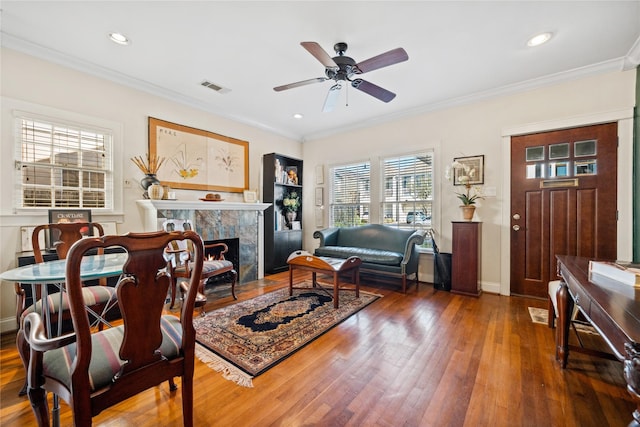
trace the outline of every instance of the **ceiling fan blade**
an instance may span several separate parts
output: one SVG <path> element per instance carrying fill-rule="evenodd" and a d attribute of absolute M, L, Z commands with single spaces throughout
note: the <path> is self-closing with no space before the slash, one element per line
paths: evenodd
<path fill-rule="evenodd" d="M 338 66 L 332 58 L 318 43 L 314 42 L 301 42 L 300 44 L 320 62 L 327 68 L 338 68 Z"/>
<path fill-rule="evenodd" d="M 391 65 L 408 60 L 408 55 L 403 48 L 396 48 L 356 64 L 359 73 L 364 73 Z"/>
<path fill-rule="evenodd" d="M 396 97 L 396 94 L 369 82 L 362 79 L 356 79 L 350 84 L 355 88 L 368 94 L 386 103 L 390 102 L 392 100 Z"/>
<path fill-rule="evenodd" d="M 306 85 L 321 82 L 328 80 L 329 79 L 325 78 L 317 77 L 319 78 L 314 78 L 297 82 L 284 85 L 276 87 L 274 87 L 274 90 L 278 92 L 281 91 Z"/>

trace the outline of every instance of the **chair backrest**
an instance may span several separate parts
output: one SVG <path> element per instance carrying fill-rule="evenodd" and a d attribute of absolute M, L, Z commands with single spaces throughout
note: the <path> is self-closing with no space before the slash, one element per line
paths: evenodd
<path fill-rule="evenodd" d="M 124 333 L 119 352 L 122 365 L 119 374 L 114 377 L 108 390 L 98 393 L 95 399 L 115 403 L 174 376 L 193 375 L 193 364 L 195 341 L 195 330 L 193 326 L 193 313 L 204 252 L 201 238 L 195 232 L 168 232 L 161 231 L 149 233 L 130 233 L 120 236 L 108 236 L 82 239 L 74 244 L 67 255 L 66 280 L 71 314 L 76 337 L 77 353 L 71 372 L 71 381 L 75 405 L 84 399 L 93 399 L 88 374 L 92 351 L 92 343 L 90 325 L 83 301 L 80 268 L 83 257 L 92 249 L 115 247 L 123 248 L 127 254 L 122 275 L 116 287 L 119 307 L 122 314 Z M 162 341 L 161 318 L 170 282 L 164 251 L 169 242 L 177 240 L 188 240 L 194 245 L 193 274 L 186 298 L 182 306 L 180 321 L 182 329 L 182 340 L 176 344 L 180 347 L 180 358 L 167 361 L 158 350 Z M 176 363 L 183 363 L 179 370 Z M 177 373 L 177 369 L 185 374 Z"/>
<path fill-rule="evenodd" d="M 79 240 L 88 235 L 100 236 L 104 236 L 104 228 L 98 223 L 81 223 L 55 223 L 39 225 L 35 227 L 32 233 L 32 246 L 36 263 L 40 263 L 44 262 L 43 254 L 40 245 L 40 233 L 45 232 L 56 231 L 58 235 L 55 242 L 51 242 L 55 248 L 59 259 L 66 259 L 69 250 L 74 243 Z M 93 233 L 89 232 L 93 229 Z"/>

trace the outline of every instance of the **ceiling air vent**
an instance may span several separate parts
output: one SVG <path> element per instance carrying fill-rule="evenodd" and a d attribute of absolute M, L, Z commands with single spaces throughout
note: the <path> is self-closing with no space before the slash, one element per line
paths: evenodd
<path fill-rule="evenodd" d="M 222 94 L 230 92 L 230 89 L 222 87 L 216 84 L 206 80 L 205 80 L 200 84 L 203 86 Z"/>

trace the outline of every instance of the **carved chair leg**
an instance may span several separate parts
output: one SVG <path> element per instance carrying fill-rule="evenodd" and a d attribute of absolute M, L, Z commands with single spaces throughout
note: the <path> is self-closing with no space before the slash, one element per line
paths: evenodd
<path fill-rule="evenodd" d="M 31 405 L 39 427 L 47 427 L 50 425 L 49 414 L 49 410 L 45 390 L 41 388 L 28 388 L 28 394 Z"/>
<path fill-rule="evenodd" d="M 25 337 L 22 327 L 18 331 L 16 338 L 16 344 L 20 358 L 24 367 L 25 377 L 24 383 L 22 388 L 19 392 L 19 396 L 23 396 L 27 394 L 27 376 L 26 374 L 28 371 L 30 353 L 30 349 Z"/>
<path fill-rule="evenodd" d="M 184 427 L 193 427 L 193 383 L 192 376 L 188 375 L 182 375 L 182 398 L 183 422 Z"/>
<path fill-rule="evenodd" d="M 173 392 L 174 391 L 178 388 L 173 378 L 172 378 L 168 380 L 169 386 L 169 390 Z"/>
<path fill-rule="evenodd" d="M 170 309 L 173 309 L 175 302 L 175 298 L 177 290 L 177 284 L 176 286 L 177 278 L 172 277 L 171 280 L 171 298 Z"/>
<path fill-rule="evenodd" d="M 238 275 L 235 269 L 230 271 L 231 277 L 231 292 L 234 300 L 237 300 L 237 297 L 235 293 L 235 287 Z"/>

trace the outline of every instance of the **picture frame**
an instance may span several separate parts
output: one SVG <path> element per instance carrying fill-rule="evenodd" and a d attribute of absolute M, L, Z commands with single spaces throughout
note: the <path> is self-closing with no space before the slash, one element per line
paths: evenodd
<path fill-rule="evenodd" d="M 323 185 L 324 183 L 324 169 L 323 165 L 318 165 L 315 167 L 315 171 L 316 185 Z"/>
<path fill-rule="evenodd" d="M 289 185 L 299 185 L 300 181 L 299 180 L 297 167 L 295 166 L 287 166 L 286 169 L 285 181 L 284 184 Z"/>
<path fill-rule="evenodd" d="M 316 187 L 315 190 L 315 206 L 322 206 L 323 204 L 323 187 Z"/>
<path fill-rule="evenodd" d="M 454 161 L 475 170 L 473 178 L 468 180 L 468 184 L 473 185 L 477 185 L 484 184 L 484 155 L 476 155 L 478 156 L 459 157 L 454 159 Z M 460 168 L 455 168 L 452 170 L 453 174 L 453 183 L 455 186 L 466 185 L 466 181 L 461 181 L 459 177 L 465 176 L 465 170 Z"/>
<path fill-rule="evenodd" d="M 62 223 L 92 223 L 92 211 L 89 209 L 48 209 L 48 215 L 49 223 L 55 224 Z M 45 236 L 45 244 L 46 248 L 52 248 L 54 243 L 59 240 L 60 234 L 60 230 L 50 230 Z M 93 227 L 87 227 L 86 233 L 82 232 L 83 236 L 93 236 Z"/>
<path fill-rule="evenodd" d="M 256 203 L 257 201 L 257 192 L 255 191 L 248 190 L 244 190 L 243 195 L 245 204 L 246 203 Z"/>
<path fill-rule="evenodd" d="M 220 191 L 235 193 L 241 193 L 248 188 L 249 178 L 249 161 L 248 142 L 207 131 L 149 117 L 148 122 L 149 153 L 151 157 L 167 159 L 155 175 L 164 185 L 168 185 L 172 188 L 195 190 Z"/>

